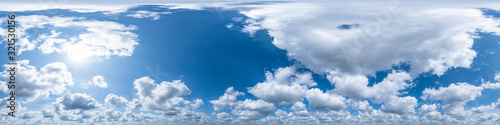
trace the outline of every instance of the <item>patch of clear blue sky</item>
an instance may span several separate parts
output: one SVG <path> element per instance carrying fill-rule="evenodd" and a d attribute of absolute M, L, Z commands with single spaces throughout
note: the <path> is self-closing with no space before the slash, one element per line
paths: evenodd
<path fill-rule="evenodd" d="M 75 17 L 84 17 L 89 20 L 112 21 L 127 25 L 134 25 L 139 28 L 131 32 L 138 34 L 140 44 L 136 47 L 132 56 L 126 57 L 113 56 L 108 59 L 90 62 L 86 64 L 73 64 L 66 59 L 65 54 L 42 54 L 38 49 L 24 52 L 17 59 L 29 59 L 31 64 L 38 69 L 49 63 L 58 61 L 65 63 L 72 74 L 75 85 L 69 88 L 71 92 L 78 92 L 90 94 L 100 102 L 110 93 L 125 97 L 129 100 L 137 98 L 132 84 L 134 80 L 144 76 L 149 76 L 159 82 L 163 81 L 182 80 L 192 91 L 191 95 L 183 96 L 186 100 L 201 99 L 206 103 L 199 109 L 209 115 L 214 111 L 209 101 L 218 99 L 223 94 L 225 89 L 232 86 L 237 90 L 246 93 L 241 99 L 258 99 L 247 92 L 247 88 L 265 80 L 264 72 L 295 64 L 295 60 L 289 60 L 286 55 L 286 51 L 279 49 L 272 44 L 272 39 L 265 30 L 258 31 L 253 38 L 238 30 L 244 24 L 232 22 L 232 18 L 237 17 L 246 18 L 235 10 L 223 10 L 212 8 L 208 8 L 204 10 L 187 10 L 183 9 L 173 10 L 157 6 L 138 6 L 123 13 L 106 15 L 101 12 L 89 13 L 81 13 L 58 9 L 37 11 L 15 12 L 16 16 L 31 15 L 37 15 Z M 431 104 L 437 101 L 421 100 L 421 92 L 426 88 L 436 88 L 459 82 L 467 82 L 476 86 L 481 84 L 480 80 L 493 81 L 494 74 L 500 69 L 498 51 L 500 47 L 500 37 L 485 33 L 479 33 L 480 38 L 475 40 L 473 48 L 478 54 L 470 68 L 453 68 L 449 70 L 442 77 L 426 73 L 412 81 L 417 85 L 408 90 L 408 94 L 417 98 L 420 104 Z M 48 33 L 52 30 L 60 31 L 63 38 L 68 38 L 81 33 L 84 29 L 62 28 L 55 29 L 48 27 L 43 29 L 33 29 L 28 31 L 31 40 L 36 39 L 40 33 Z M 466 108 L 490 104 L 500 97 L 499 91 L 485 90 L 477 100 L 467 103 Z M 148 18 L 140 19 L 124 16 L 138 10 L 173 12 L 168 15 L 161 15 L 160 20 L 152 20 Z M 96 87 L 82 88 L 80 84 L 88 83 L 96 75 L 103 75 L 109 87 L 105 89 Z M 325 91 L 333 88 L 323 74 L 314 74 L 314 78 L 321 90 Z M 375 77 L 369 76 L 369 87 L 383 80 L 391 70 L 377 72 Z M 394 65 L 393 69 L 406 71 L 411 70 L 411 63 L 402 63 L 398 65 Z M 486 9 L 482 9 L 487 15 L 498 16 L 498 12 Z M 43 105 L 27 105 L 28 109 L 40 110 Z M 225 27 L 229 23 L 234 23 L 235 29 L 231 30 Z M 8 61 L 5 55 L 1 54 L 0 59 L 3 63 Z M 380 108 L 380 104 L 371 104 L 376 109 Z M 285 110 L 290 106 L 276 106 Z M 12 12 L 0 12 L 0 15 L 6 15 Z M 301 72 L 310 70 L 301 67 Z M 42 102 L 49 102 L 53 99 L 39 101 Z M 5 21 L 0 26 L 5 27 Z M 350 113 L 357 114 L 354 110 Z M 0 96 L 6 96 L 2 92 Z M 2 44 L 6 44 L 5 40 Z"/>

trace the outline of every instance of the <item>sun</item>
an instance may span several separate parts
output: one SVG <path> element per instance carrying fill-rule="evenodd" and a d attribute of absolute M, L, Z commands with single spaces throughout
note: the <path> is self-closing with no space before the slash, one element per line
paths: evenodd
<path fill-rule="evenodd" d="M 73 47 L 68 47 L 66 51 L 67 51 L 67 57 L 70 62 L 74 64 L 83 64 L 88 63 L 94 53 L 89 47 L 83 46 L 71 46 Z"/>

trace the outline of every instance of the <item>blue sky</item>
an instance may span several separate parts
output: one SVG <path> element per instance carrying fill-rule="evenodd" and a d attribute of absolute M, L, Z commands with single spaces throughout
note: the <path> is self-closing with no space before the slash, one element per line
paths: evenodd
<path fill-rule="evenodd" d="M 40 8 L 3 10 L 0 15 L 15 14 L 19 22 L 18 39 L 19 82 L 16 90 L 19 104 L 16 119 L 3 114 L 0 120 L 17 124 L 48 124 L 55 123 L 78 124 L 252 124 L 405 124 L 497 124 L 500 120 L 500 76 L 499 72 L 500 24 L 498 8 L 488 2 L 469 4 L 465 1 L 453 6 L 429 5 L 425 2 L 400 1 L 357 2 L 350 3 L 317 1 L 307 3 L 293 2 L 217 2 L 210 4 L 185 3 L 181 4 L 135 4 L 115 6 L 104 4 L 100 6 L 76 6 L 60 1 Z M 2 71 L 0 96 L 7 97 L 6 72 Z M 6 30 L 7 24 L 2 20 L 0 30 Z M 1 62 L 8 63 L 7 57 L 2 54 Z M 11 3 L 24 7 L 29 6 L 18 3 Z M 7 42 L 2 38 L 1 42 L 5 47 Z M 2 107 L 7 103 L 3 98 Z M 364 4 L 373 6 L 364 8 Z"/>

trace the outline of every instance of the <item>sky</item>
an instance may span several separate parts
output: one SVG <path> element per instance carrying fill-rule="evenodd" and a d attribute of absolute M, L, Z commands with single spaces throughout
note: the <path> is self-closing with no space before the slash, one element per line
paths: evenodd
<path fill-rule="evenodd" d="M 0 55 L 0 61 L 4 64 L 0 73 L 1 122 L 15 124 L 338 124 L 500 124 L 500 64 L 500 13 L 499 2 L 486 0 L 480 1 L 444 1 L 440 2 L 401 0 L 355 1 L 348 2 L 338 1 L 229 1 L 86 1 L 57 0 L 35 1 L 28 2 L 7 1 L 0 6 L 0 33 L 3 52 L 7 52 L 7 15 L 14 14 L 16 23 L 17 70 L 16 75 L 16 117 L 8 116 L 9 88 L 8 55 Z"/>

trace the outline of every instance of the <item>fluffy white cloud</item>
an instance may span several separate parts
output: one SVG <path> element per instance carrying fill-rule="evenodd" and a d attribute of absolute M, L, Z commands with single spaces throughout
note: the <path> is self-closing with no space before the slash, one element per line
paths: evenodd
<path fill-rule="evenodd" d="M 217 120 L 221 123 L 228 123 L 232 121 L 233 120 L 235 119 L 232 117 L 232 116 L 225 112 L 220 112 L 222 113 L 217 113 L 216 116 L 217 116 Z"/>
<path fill-rule="evenodd" d="M 348 99 L 347 102 L 351 108 L 351 109 L 365 111 L 370 110 L 374 109 L 373 108 L 367 100 L 358 100 Z"/>
<path fill-rule="evenodd" d="M 330 4 L 322 4 L 286 3 L 260 6 L 240 13 L 249 17 L 247 26 L 242 31 L 252 33 L 256 30 L 266 29 L 274 39 L 273 44 L 279 48 L 287 51 L 288 56 L 299 61 L 307 67 L 317 73 L 323 73 L 333 69 L 343 73 L 366 75 L 382 70 L 391 69 L 395 65 L 406 62 L 411 64 L 411 76 L 415 77 L 422 72 L 430 72 L 434 74 L 441 75 L 448 69 L 452 67 L 463 67 L 468 68 L 476 55 L 475 51 L 471 49 L 476 31 L 487 32 L 500 32 L 499 21 L 484 16 L 482 11 L 477 9 L 453 9 L 449 8 L 437 9 L 431 7 L 407 9 L 403 11 L 401 5 L 397 3 L 374 15 L 366 13 L 374 11 L 367 8 L 359 8 L 354 10 L 349 7 L 339 6 L 333 8 L 337 11 L 331 11 L 321 8 L 331 8 Z M 343 25 L 357 25 L 349 29 L 337 28 Z"/>
<path fill-rule="evenodd" d="M 425 104 L 421 106 L 419 110 L 420 117 L 421 117 L 428 120 L 438 120 L 442 118 L 441 113 L 437 111 L 437 109 L 438 105 L 436 104 L 429 105 Z"/>
<path fill-rule="evenodd" d="M 450 105 L 454 106 L 459 105 L 464 105 L 466 101 L 467 102 L 473 100 L 477 97 L 481 95 L 481 91 L 484 89 L 481 87 L 479 87 L 465 83 L 459 83 L 455 84 L 453 83 L 446 87 L 439 87 L 439 89 L 432 89 L 427 88 L 422 92 L 423 96 L 420 98 L 425 99 L 430 99 L 441 100 L 444 105 Z"/>
<path fill-rule="evenodd" d="M 213 100 L 209 102 L 213 104 L 214 110 L 220 112 L 227 108 L 228 109 L 232 109 L 230 113 L 239 117 L 236 120 L 242 121 L 240 120 L 257 120 L 257 119 L 268 115 L 273 112 L 277 108 L 271 103 L 267 102 L 263 100 L 255 100 L 247 99 L 244 101 L 239 101 L 237 100 L 237 96 L 244 95 L 244 93 L 237 91 L 235 91 L 233 87 L 229 87 L 225 92 L 224 95 L 220 96 L 218 100 Z M 223 115 L 221 119 L 222 120 L 233 120 L 232 117 L 228 117 L 224 114 L 220 114 L 221 115 Z M 219 113 L 217 115 L 219 116 Z"/>
<path fill-rule="evenodd" d="M 139 98 L 140 102 L 142 102 L 141 107 L 142 110 L 148 110 L 157 112 L 172 116 L 180 112 L 180 103 L 186 101 L 181 97 L 178 96 L 187 95 L 191 93 L 191 91 L 184 83 L 179 80 L 175 80 L 172 82 L 168 82 L 164 81 L 159 84 L 155 84 L 154 80 L 148 77 L 141 77 L 143 78 L 136 79 L 133 84 L 134 84 L 134 88 L 138 91 L 136 94 Z M 138 106 L 133 106 L 136 107 Z"/>
<path fill-rule="evenodd" d="M 56 99 L 55 105 L 56 107 L 56 111 L 61 110 L 87 110 L 96 109 L 101 107 L 101 104 L 100 104 L 93 98 L 91 96 L 84 93 L 73 93 L 75 94 L 69 93 L 67 93 L 61 97 Z"/>
<path fill-rule="evenodd" d="M 485 124 L 498 124 L 498 120 L 500 119 L 500 115 L 496 113 L 487 113 L 487 114 L 479 116 L 479 119 L 480 123 Z"/>
<path fill-rule="evenodd" d="M 102 88 L 106 88 L 108 87 L 107 82 L 104 81 L 104 77 L 100 75 L 96 75 L 98 76 L 94 76 L 92 79 L 92 83 L 91 84 Z"/>
<path fill-rule="evenodd" d="M 128 26 L 114 22 L 104 21 L 89 21 L 84 18 L 66 17 L 57 17 L 59 16 L 52 17 L 37 15 L 31 15 L 29 16 L 20 16 L 15 18 L 23 21 L 19 22 L 18 32 L 19 40 L 18 44 L 20 47 L 18 51 L 20 53 L 32 50 L 40 43 L 39 49 L 45 54 L 57 52 L 60 53 L 67 53 L 72 58 L 82 58 L 94 56 L 108 58 L 113 55 L 120 56 L 131 56 L 136 45 L 138 45 L 138 36 L 130 31 L 136 29 L 134 25 Z M 31 41 L 28 40 L 29 35 L 26 35 L 26 31 L 33 28 L 47 28 L 45 27 L 64 28 L 80 28 L 84 30 L 82 33 L 68 39 L 59 37 L 61 33 L 54 30 L 49 34 L 43 34 L 38 37 L 38 39 Z"/>
<path fill-rule="evenodd" d="M 275 110 L 276 110 L 276 107 L 271 103 L 266 102 L 262 100 L 252 100 L 246 99 L 246 100 L 240 103 L 231 113 L 238 116 L 239 119 L 250 120 L 255 120 L 261 117 L 267 116 Z"/>
<path fill-rule="evenodd" d="M 112 106 L 118 107 L 122 107 L 122 106 L 127 104 L 127 100 L 123 97 L 112 94 L 108 94 L 107 97 L 106 96 L 104 103 L 105 101 L 105 104 Z"/>
<path fill-rule="evenodd" d="M 305 97 L 309 102 L 309 107 L 318 110 L 337 111 L 341 110 L 345 108 L 346 108 L 345 101 L 344 103 L 345 99 L 342 95 L 335 94 L 330 92 L 324 93 L 319 89 L 315 88 L 311 88 L 313 89 L 308 90 Z"/>
<path fill-rule="evenodd" d="M 454 117 L 455 118 L 462 120 L 464 119 L 472 113 L 469 111 L 464 110 L 463 104 L 464 106 L 466 102 L 473 100 L 477 97 L 481 95 L 482 87 L 479 87 L 465 83 L 459 83 L 455 84 L 453 83 L 446 87 L 439 87 L 439 89 L 431 89 L 427 88 L 421 93 L 423 94 L 421 98 L 425 100 L 428 99 L 441 100 L 442 104 L 443 104 L 443 108 L 446 112 L 446 114 Z"/>
<path fill-rule="evenodd" d="M 43 117 L 46 118 L 54 118 L 56 114 L 53 112 L 49 110 L 43 110 L 42 113 Z"/>
<path fill-rule="evenodd" d="M 52 94 L 58 95 L 62 94 L 67 90 L 66 86 L 70 86 L 74 85 L 71 73 L 68 71 L 67 67 L 64 63 L 58 62 L 50 63 L 42 67 L 39 72 L 34 66 L 29 65 L 29 60 L 19 60 L 21 61 L 16 61 L 18 65 L 17 64 L 16 71 L 16 82 L 15 87 L 16 93 L 16 97 L 25 98 L 29 101 L 34 100 L 38 98 L 45 98 Z M 7 85 L 9 81 L 0 81 L 1 86 L 1 90 L 5 93 L 10 92 Z M 10 76 L 9 73 L 4 70 L 1 74 L 4 79 L 9 79 Z M 10 66 L 4 65 L 5 68 L 9 68 Z"/>
<path fill-rule="evenodd" d="M 407 97 L 391 97 L 395 99 L 390 99 L 389 101 L 384 103 L 385 104 L 381 106 L 380 110 L 388 113 L 392 113 L 401 115 L 406 116 L 415 114 L 415 107 L 418 105 L 417 100 L 415 97 L 409 96 L 405 96 Z"/>
<path fill-rule="evenodd" d="M 209 102 L 213 104 L 214 111 L 221 111 L 225 108 L 231 108 L 237 106 L 238 104 L 237 100 L 237 96 L 244 95 L 244 93 L 237 91 L 235 91 L 233 87 L 228 87 L 230 88 L 226 89 L 224 95 L 220 96 L 218 100 L 213 100 Z"/>
<path fill-rule="evenodd" d="M 493 102 L 491 105 L 484 105 L 477 107 L 473 107 L 471 110 L 474 112 L 479 114 L 484 113 L 489 110 L 494 109 L 494 105 L 495 106 Z"/>
<path fill-rule="evenodd" d="M 304 103 L 300 102 L 297 102 L 293 104 L 290 108 L 290 110 L 293 110 L 295 114 L 299 115 L 300 116 L 305 117 L 309 116 L 309 112 L 307 111 L 306 106 Z"/>
<path fill-rule="evenodd" d="M 352 98 L 359 99 L 371 99 L 373 98 L 375 102 L 380 102 L 389 101 L 391 96 L 395 96 L 399 95 L 402 90 L 406 89 L 412 85 L 406 82 L 411 80 L 410 75 L 405 72 L 396 71 L 392 71 L 392 73 L 388 74 L 384 80 L 379 83 L 375 84 L 371 87 L 368 86 L 368 77 L 361 75 L 344 75 L 333 72 L 330 72 L 327 77 L 330 81 L 335 87 L 332 91 Z"/>
<path fill-rule="evenodd" d="M 144 11 L 136 11 L 131 14 L 125 15 L 127 16 L 137 18 L 152 18 L 152 20 L 156 20 L 160 19 L 160 15 L 163 14 L 171 14 L 171 12 L 160 12 Z"/>
<path fill-rule="evenodd" d="M 397 71 L 393 71 L 386 76 L 381 82 L 377 83 L 370 87 L 368 85 L 368 78 L 363 75 L 355 75 L 341 74 L 331 71 L 327 77 L 330 81 L 335 87 L 332 92 L 344 95 L 351 98 L 356 99 L 372 99 L 374 103 L 385 103 L 382 106 L 381 111 L 403 115 L 410 115 L 415 113 L 415 109 L 414 109 L 417 105 L 417 98 L 409 96 L 405 97 L 399 97 L 403 92 L 402 91 L 410 87 L 412 83 L 408 83 L 411 79 L 410 74 L 405 72 Z"/>
<path fill-rule="evenodd" d="M 289 105 L 298 101 L 302 101 L 309 87 L 318 85 L 312 78 L 312 74 L 309 72 L 304 73 L 300 73 L 296 72 L 296 66 L 290 66 L 292 67 L 278 68 L 274 73 L 266 72 L 266 81 L 261 83 L 256 84 L 255 86 L 250 88 L 248 92 L 262 99 L 275 104 L 282 105 Z"/>

